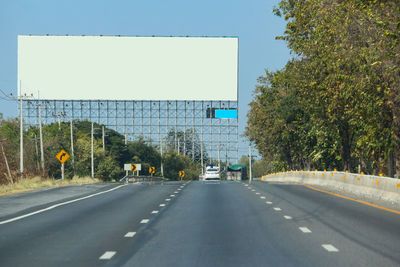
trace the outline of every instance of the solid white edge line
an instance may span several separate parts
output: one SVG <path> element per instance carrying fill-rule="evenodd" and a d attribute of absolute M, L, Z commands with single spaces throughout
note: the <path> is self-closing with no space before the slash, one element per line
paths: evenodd
<path fill-rule="evenodd" d="M 108 260 L 112 258 L 116 253 L 116 251 L 107 251 L 100 257 L 98 258 L 101 260 Z"/>
<path fill-rule="evenodd" d="M 135 232 L 130 232 L 126 233 L 124 237 L 132 237 L 137 233 Z"/>
<path fill-rule="evenodd" d="M 300 230 L 304 233 L 312 233 L 312 231 L 306 227 L 299 227 Z"/>
<path fill-rule="evenodd" d="M 339 250 L 337 248 L 330 244 L 322 244 L 321 246 L 326 250 L 330 252 L 338 252 Z"/>
<path fill-rule="evenodd" d="M 23 215 L 12 218 L 7 220 L 1 221 L 0 220 L 0 225 L 3 224 L 9 223 L 15 221 L 34 215 L 40 213 L 56 208 L 62 206 L 75 202 L 86 199 L 102 194 L 113 191 L 127 185 L 121 185 L 111 189 L 93 194 L 83 197 L 79 198 L 53 205 L 43 209 L 39 210 Z"/>

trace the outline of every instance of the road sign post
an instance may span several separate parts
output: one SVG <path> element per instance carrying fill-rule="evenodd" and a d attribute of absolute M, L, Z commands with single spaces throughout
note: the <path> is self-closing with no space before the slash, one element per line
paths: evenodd
<path fill-rule="evenodd" d="M 155 167 L 153 166 L 151 167 L 149 167 L 149 172 L 151 175 L 152 178 L 153 174 L 155 174 Z"/>
<path fill-rule="evenodd" d="M 61 165 L 61 176 L 62 178 L 60 179 L 64 180 L 64 163 L 69 159 L 70 155 L 63 149 L 56 155 L 56 158 L 60 161 Z"/>
<path fill-rule="evenodd" d="M 179 172 L 179 177 L 181 177 L 181 181 L 182 181 L 185 174 L 184 175 L 184 170 L 180 171 Z"/>
<path fill-rule="evenodd" d="M 60 179 L 64 180 L 64 163 L 61 163 L 61 170 L 62 178 Z"/>
<path fill-rule="evenodd" d="M 141 169 L 141 164 L 137 164 L 133 163 L 132 165 L 131 163 L 131 169 L 134 174 L 135 170 L 137 172 L 137 176 L 139 176 L 139 172 Z"/>
<path fill-rule="evenodd" d="M 128 176 L 130 170 L 132 170 L 132 164 L 128 163 L 129 164 L 124 164 L 124 169 L 126 172 L 126 176 Z"/>

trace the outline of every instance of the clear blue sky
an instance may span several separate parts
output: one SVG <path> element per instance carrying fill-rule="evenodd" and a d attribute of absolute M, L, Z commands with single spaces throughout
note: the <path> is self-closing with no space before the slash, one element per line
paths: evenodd
<path fill-rule="evenodd" d="M 273 15 L 272 8 L 278 4 L 279 0 L 204 0 L 200 1 L 180 0 L 76 0 L 0 0 L 0 88 L 6 93 L 17 93 L 17 35 L 21 34 L 80 35 L 137 35 L 147 36 L 151 35 L 228 36 L 239 36 L 239 121 L 240 133 L 243 133 L 247 119 L 248 105 L 252 98 L 252 93 L 258 77 L 264 73 L 264 69 L 275 70 L 282 68 L 290 57 L 289 51 L 283 41 L 275 40 L 275 36 L 283 34 L 285 23 L 283 19 Z M 6 118 L 18 116 L 16 103 L 0 99 L 0 111 Z M 240 143 L 240 154 L 247 154 L 246 143 Z"/>

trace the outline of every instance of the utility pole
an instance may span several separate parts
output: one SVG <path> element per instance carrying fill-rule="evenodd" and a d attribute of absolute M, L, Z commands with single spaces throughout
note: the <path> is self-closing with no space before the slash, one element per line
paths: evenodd
<path fill-rule="evenodd" d="M 61 117 L 65 117 L 66 114 L 63 112 L 59 112 L 61 113 L 53 113 L 53 116 L 57 117 L 59 128 L 60 131 L 61 129 Z"/>
<path fill-rule="evenodd" d="M 163 155 L 163 144 L 161 139 L 160 143 L 161 141 L 160 146 L 161 162 L 161 167 L 160 165 L 161 172 L 161 176 L 164 177 L 163 162 L 163 157 L 162 159 Z"/>
<path fill-rule="evenodd" d="M 201 161 L 202 175 L 204 173 L 204 169 L 203 156 L 203 142 L 201 142 L 201 147 L 200 148 L 201 152 L 200 150 L 201 154 Z"/>
<path fill-rule="evenodd" d="M 44 155 L 43 140 L 42 127 L 41 110 L 41 104 L 38 104 L 39 118 L 39 129 L 40 141 L 41 159 L 42 175 L 43 179 L 45 175 L 44 160 Z"/>
<path fill-rule="evenodd" d="M 5 162 L 8 174 L 9 177 L 12 184 L 13 184 L 13 179 L 11 175 L 10 169 L 8 163 L 8 161 L 4 150 L 3 143 L 4 140 L 0 139 L 1 149 L 2 147 L 2 152 Z"/>
<path fill-rule="evenodd" d="M 20 178 L 23 179 L 24 177 L 24 170 L 23 153 L 23 98 L 21 93 L 20 100 Z M 20 92 L 22 89 L 23 88 L 20 88 Z"/>
<path fill-rule="evenodd" d="M 42 177 L 45 177 L 45 173 L 44 158 L 43 138 L 42 129 L 42 123 L 41 110 L 41 106 L 46 106 L 50 104 L 44 103 L 35 103 L 37 104 L 33 104 L 33 105 L 38 107 L 39 123 L 39 135 L 40 143 L 41 159 Z"/>
<path fill-rule="evenodd" d="M 180 140 L 178 137 L 177 143 L 178 141 L 178 145 L 177 150 L 179 156 L 180 154 Z"/>
<path fill-rule="evenodd" d="M 220 143 L 218 143 L 218 165 L 220 168 Z"/>
<path fill-rule="evenodd" d="M 38 139 L 36 133 L 35 136 L 33 139 L 35 142 L 35 148 L 36 156 L 37 170 L 39 173 L 40 169 L 39 156 L 38 142 L 37 144 Z"/>
<path fill-rule="evenodd" d="M 24 170 L 23 151 L 23 102 L 24 98 L 29 98 L 33 97 L 33 94 L 29 95 L 31 96 L 23 95 L 22 96 L 22 91 L 21 82 L 20 80 L 19 87 L 19 94 L 18 96 L 14 96 L 11 94 L 10 93 L 10 97 L 15 98 L 20 101 L 20 178 L 23 179 L 24 177 Z"/>
<path fill-rule="evenodd" d="M 71 152 L 72 160 L 72 164 L 74 175 L 75 176 L 74 159 L 74 150 L 73 133 L 73 120 L 71 116 L 70 123 L 70 130 L 71 146 Z"/>
<path fill-rule="evenodd" d="M 93 134 L 94 130 L 94 124 L 92 121 L 91 126 L 91 178 L 94 178 L 94 139 L 93 141 L 94 137 L 94 132 Z"/>
<path fill-rule="evenodd" d="M 103 124 L 102 129 L 102 141 L 103 151 L 105 154 L 105 128 Z"/>
<path fill-rule="evenodd" d="M 249 183 L 253 182 L 252 181 L 252 161 L 251 148 L 251 144 L 250 142 L 249 149 L 249 177 L 250 175 L 249 179 Z"/>

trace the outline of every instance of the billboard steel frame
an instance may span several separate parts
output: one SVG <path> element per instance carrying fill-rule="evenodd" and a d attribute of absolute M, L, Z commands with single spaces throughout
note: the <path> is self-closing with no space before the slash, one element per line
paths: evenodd
<path fill-rule="evenodd" d="M 127 139 L 133 141 L 143 137 L 146 142 L 162 151 L 166 147 L 165 142 L 168 133 L 172 131 L 183 133 L 185 141 L 188 132 L 195 132 L 208 156 L 216 163 L 218 159 L 222 162 L 233 163 L 238 161 L 238 118 L 223 119 L 219 118 L 207 118 L 206 114 L 207 108 L 226 109 L 238 109 L 238 101 L 232 101 L 174 100 L 157 101 L 147 100 L 32 100 L 24 102 L 23 113 L 26 125 L 39 126 L 39 110 L 37 104 L 45 104 L 41 110 L 42 120 L 45 125 L 56 121 L 68 122 L 74 120 L 95 122 L 117 131 Z M 186 143 L 178 145 L 175 138 L 174 149 L 193 158 L 195 154 L 193 149 L 186 148 Z"/>

